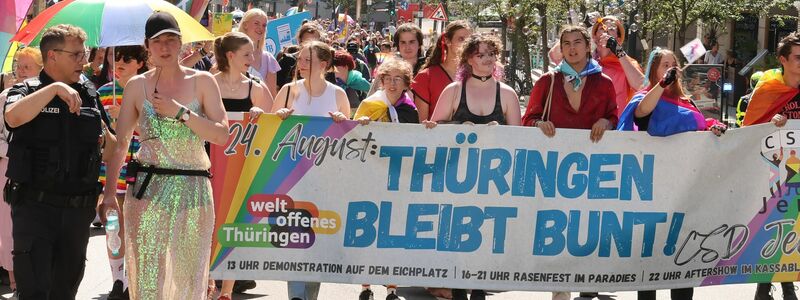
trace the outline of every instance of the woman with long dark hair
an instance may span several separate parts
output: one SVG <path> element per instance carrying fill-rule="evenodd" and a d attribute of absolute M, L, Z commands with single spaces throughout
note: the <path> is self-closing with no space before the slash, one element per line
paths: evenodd
<path fill-rule="evenodd" d="M 113 51 L 114 67 L 112 68 L 115 80 L 107 83 L 97 90 L 101 103 L 108 112 L 111 119 L 111 127 L 116 130 L 116 124 L 122 103 L 125 85 L 135 76 L 148 70 L 147 63 L 148 59 L 147 50 L 142 46 L 121 46 L 108 51 L 110 55 Z M 123 238 L 121 246 L 117 254 L 107 251 L 112 277 L 112 289 L 109 293 L 109 299 L 124 299 L 127 294 L 126 290 L 128 283 L 124 271 L 125 242 Z M 132 154 L 137 152 L 139 148 L 139 138 L 135 133 L 131 139 L 120 174 L 117 180 L 108 182 L 106 176 L 106 164 L 101 164 L 100 181 L 104 186 L 116 187 L 116 197 L 122 211 L 127 186 L 126 179 L 127 164 L 132 158 Z M 120 235 L 124 236 L 124 215 L 120 211 L 119 222 Z"/>
<path fill-rule="evenodd" d="M 569 25 L 561 30 L 559 47 L 564 58 L 552 73 L 546 74 L 535 83 L 531 93 L 527 109 L 522 122 L 526 126 L 539 127 L 545 136 L 552 137 L 556 134 L 556 128 L 590 129 L 589 137 L 592 142 L 599 142 L 607 130 L 615 128 L 618 120 L 614 86 L 612 80 L 602 73 L 602 68 L 590 55 L 591 46 L 589 33 L 582 27 Z M 571 299 L 570 292 L 560 291 L 552 294 L 552 300 L 562 300 Z M 581 293 L 581 297 L 595 298 L 597 293 Z"/>
<path fill-rule="evenodd" d="M 422 49 L 422 42 L 424 38 L 421 29 L 416 25 L 412 23 L 406 23 L 399 26 L 393 37 L 393 45 L 397 50 L 397 55 L 413 67 L 413 75 L 416 76 L 422 68 L 426 61 Z"/>
<path fill-rule="evenodd" d="M 459 55 L 462 45 L 472 32 L 470 25 L 465 21 L 462 20 L 449 23 L 444 32 L 438 39 L 431 54 L 428 58 L 426 64 L 422 66 L 422 70 L 416 76 L 412 84 L 411 89 L 415 97 L 415 102 L 420 116 L 420 120 L 430 120 L 439 99 L 440 95 L 447 85 L 453 82 L 459 63 Z"/>

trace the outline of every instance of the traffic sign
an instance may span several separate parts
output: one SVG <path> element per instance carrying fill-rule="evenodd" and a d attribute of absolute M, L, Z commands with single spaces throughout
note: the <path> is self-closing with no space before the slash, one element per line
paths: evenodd
<path fill-rule="evenodd" d="M 429 18 L 429 19 L 443 21 L 448 21 L 448 18 L 446 13 L 445 12 L 443 5 L 440 3 L 437 8 L 432 14 Z"/>
<path fill-rule="evenodd" d="M 711 68 L 708 70 L 707 77 L 710 81 L 715 82 L 719 80 L 721 76 L 719 69 L 715 68 Z"/>

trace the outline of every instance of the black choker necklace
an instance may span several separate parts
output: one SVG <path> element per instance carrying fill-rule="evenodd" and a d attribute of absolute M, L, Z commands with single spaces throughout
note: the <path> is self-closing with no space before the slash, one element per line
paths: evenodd
<path fill-rule="evenodd" d="M 476 79 L 480 80 L 481 82 L 485 82 L 492 78 L 492 75 L 482 76 L 478 76 L 474 74 L 471 75 L 471 76 Z"/>

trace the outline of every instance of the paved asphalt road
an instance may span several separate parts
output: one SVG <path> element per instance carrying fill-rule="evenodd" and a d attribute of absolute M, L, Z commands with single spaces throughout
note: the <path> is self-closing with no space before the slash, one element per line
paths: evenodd
<path fill-rule="evenodd" d="M 104 231 L 100 229 L 92 229 L 92 236 L 89 243 L 87 269 L 76 299 L 83 300 L 104 299 L 112 286 L 111 276 L 105 252 L 105 244 Z M 743 284 L 708 287 L 696 289 L 694 300 L 752 300 L 755 289 L 755 284 Z M 286 283 L 282 281 L 258 281 L 258 286 L 246 294 L 234 295 L 234 299 L 251 299 L 286 300 Z M 360 285 L 341 284 L 322 284 L 319 300 L 357 300 L 361 288 Z M 496 292 L 486 298 L 492 300 L 532 300 L 536 299 L 546 300 L 550 299 L 550 293 L 538 292 Z M 409 287 L 401 287 L 397 294 L 404 299 L 436 300 L 436 298 L 428 295 L 423 288 Z M 628 300 L 636 300 L 636 292 L 619 292 L 617 293 L 603 293 L 600 299 Z M 384 299 L 386 295 L 385 289 L 379 286 L 374 288 L 376 300 Z M 7 286 L 0 286 L 0 300 L 10 296 L 10 291 Z M 669 291 L 658 291 L 658 299 L 669 299 Z M 776 299 L 781 299 L 780 291 L 775 292 Z M 577 293 L 573 293 L 574 299 L 583 299 L 578 297 Z"/>

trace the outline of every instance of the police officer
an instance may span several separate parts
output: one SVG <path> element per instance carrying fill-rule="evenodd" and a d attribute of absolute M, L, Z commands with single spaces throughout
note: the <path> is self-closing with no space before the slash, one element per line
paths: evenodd
<path fill-rule="evenodd" d="M 4 189 L 5 198 L 11 205 L 14 243 L 13 256 L 20 299 L 74 299 L 83 276 L 90 224 L 94 217 L 98 196 L 101 191 L 98 180 L 102 144 L 115 141 L 101 120 L 104 112 L 93 86 L 88 80 L 81 80 L 82 65 L 86 62 L 87 50 L 84 45 L 86 34 L 82 29 L 69 25 L 57 25 L 46 30 L 41 39 L 40 46 L 43 56 L 44 68 L 37 78 L 33 78 L 15 86 L 10 90 L 5 108 L 6 126 L 10 129 L 8 179 Z M 115 203 L 104 203 L 116 209 Z"/>

